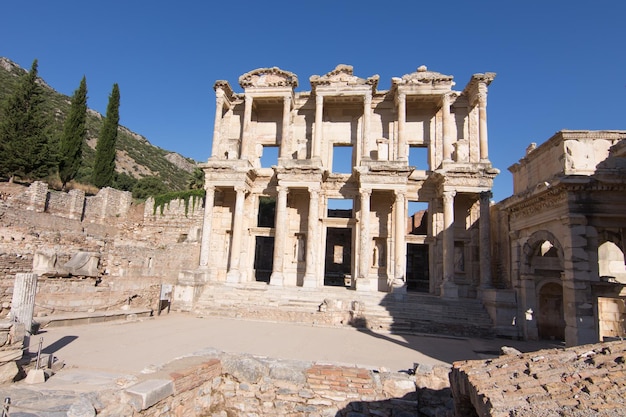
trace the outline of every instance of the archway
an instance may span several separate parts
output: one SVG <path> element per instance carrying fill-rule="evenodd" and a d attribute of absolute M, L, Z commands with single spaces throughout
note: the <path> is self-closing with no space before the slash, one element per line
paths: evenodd
<path fill-rule="evenodd" d="M 565 326 L 563 302 L 563 288 L 560 283 L 550 282 L 544 285 L 539 289 L 538 296 L 538 303 L 539 311 L 537 315 L 537 323 L 539 336 L 541 339 L 560 340 L 564 340 L 565 334 Z"/>

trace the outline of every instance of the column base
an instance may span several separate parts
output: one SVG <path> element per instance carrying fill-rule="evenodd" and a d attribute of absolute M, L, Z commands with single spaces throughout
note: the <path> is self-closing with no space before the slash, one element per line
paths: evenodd
<path fill-rule="evenodd" d="M 374 288 L 375 283 L 377 283 L 377 280 L 373 280 L 369 278 L 357 278 L 355 282 L 355 290 L 357 291 L 370 292 L 378 290 L 376 289 L 378 288 Z"/>
<path fill-rule="evenodd" d="M 407 288 L 406 284 L 403 279 L 397 278 L 392 281 L 391 286 L 391 292 L 395 300 L 403 300 L 406 298 L 407 292 Z"/>
<path fill-rule="evenodd" d="M 443 298 L 458 299 L 459 297 L 458 287 L 455 283 L 447 281 L 444 281 L 441 286 L 440 288 L 441 292 L 441 297 Z"/>
<path fill-rule="evenodd" d="M 315 276 L 311 274 L 309 275 L 305 275 L 302 285 L 303 288 L 317 288 L 317 281 Z"/>
<path fill-rule="evenodd" d="M 269 285 L 274 286 L 283 286 L 284 284 L 284 277 L 282 273 L 278 272 L 273 272 L 270 277 Z"/>
<path fill-rule="evenodd" d="M 226 283 L 232 283 L 230 284 L 240 283 L 241 279 L 241 274 L 239 270 L 232 270 L 227 273 L 226 278 Z"/>

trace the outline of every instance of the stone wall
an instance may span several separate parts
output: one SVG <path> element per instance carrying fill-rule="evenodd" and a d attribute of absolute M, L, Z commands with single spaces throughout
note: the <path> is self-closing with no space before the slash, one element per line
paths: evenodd
<path fill-rule="evenodd" d="M 450 377 L 457 416 L 509 417 L 554 416 L 606 417 L 623 416 L 626 405 L 626 341 L 620 341 L 593 345 L 584 345 L 566 349 L 552 349 L 522 354 L 514 351 L 494 359 L 455 362 Z"/>
<path fill-rule="evenodd" d="M 97 414 L 102 416 L 125 415 L 152 417 L 167 415 L 191 417 L 208 416 L 223 417 L 236 415 L 263 416 L 369 416 L 416 415 L 420 412 L 443 417 L 451 416 L 452 399 L 448 387 L 448 367 L 431 368 L 415 375 L 377 371 L 358 367 L 295 361 L 282 361 L 266 358 L 214 352 L 205 356 L 193 356 L 180 359 L 166 365 L 154 374 L 125 389 L 119 402 L 113 403 Z"/>

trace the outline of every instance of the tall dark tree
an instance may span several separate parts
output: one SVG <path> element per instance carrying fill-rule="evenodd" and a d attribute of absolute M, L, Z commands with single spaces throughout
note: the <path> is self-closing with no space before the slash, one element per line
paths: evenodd
<path fill-rule="evenodd" d="M 44 100 L 42 88 L 38 83 L 38 61 L 34 60 L 30 71 L 26 73 L 21 77 L 15 90 L 5 101 L 0 109 L 0 174 L 9 177 L 10 182 L 17 176 L 29 179 L 37 179 L 48 175 L 55 161 L 49 145 L 50 133 L 50 120 L 44 111 Z"/>
<path fill-rule="evenodd" d="M 110 186 L 113 184 L 115 177 L 115 165 L 116 145 L 119 120 L 119 114 L 120 96 L 118 84 L 115 82 L 109 100 L 106 114 L 96 147 L 96 150 L 93 173 L 93 184 L 100 188 Z"/>
<path fill-rule="evenodd" d="M 83 77 L 78 88 L 74 93 L 71 100 L 70 110 L 64 124 L 63 131 L 59 145 L 59 159 L 58 164 L 59 176 L 64 190 L 67 183 L 75 178 L 80 166 L 82 154 L 82 148 L 86 133 L 87 93 L 86 78 Z"/>

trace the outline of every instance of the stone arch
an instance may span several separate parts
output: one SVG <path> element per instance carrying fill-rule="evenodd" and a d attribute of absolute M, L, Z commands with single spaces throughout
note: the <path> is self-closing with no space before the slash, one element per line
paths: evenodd
<path fill-rule="evenodd" d="M 626 284 L 626 260 L 623 247 L 623 243 L 621 234 L 613 231 L 605 230 L 599 234 L 598 249 L 598 271 L 601 279 L 614 280 L 621 283 Z"/>
<path fill-rule="evenodd" d="M 564 340 L 566 324 L 564 318 L 564 300 L 562 279 L 564 268 L 564 254 L 562 246 L 556 237 L 550 231 L 542 230 L 532 234 L 523 246 L 523 252 L 521 269 L 530 286 L 526 296 L 533 299 L 527 299 L 525 304 L 534 307 L 526 313 L 533 323 L 535 337 L 545 339 Z"/>

